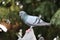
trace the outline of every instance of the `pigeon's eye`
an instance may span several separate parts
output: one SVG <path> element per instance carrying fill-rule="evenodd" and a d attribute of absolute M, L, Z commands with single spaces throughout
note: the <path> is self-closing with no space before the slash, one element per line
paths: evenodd
<path fill-rule="evenodd" d="M 26 12 L 22 11 L 18 13 L 20 13 L 20 16 L 25 15 L 25 13 Z"/>

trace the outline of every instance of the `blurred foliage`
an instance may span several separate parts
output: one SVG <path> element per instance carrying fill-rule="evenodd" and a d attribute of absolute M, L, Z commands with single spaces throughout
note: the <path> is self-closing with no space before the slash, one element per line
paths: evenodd
<path fill-rule="evenodd" d="M 25 0 L 25 3 L 31 3 L 33 1 L 31 0 Z"/>
<path fill-rule="evenodd" d="M 10 16 L 12 20 L 14 17 L 17 18 L 15 17 L 19 18 L 18 15 L 19 9 L 20 11 L 19 6 L 16 5 L 14 0 L 10 1 L 12 0 L 6 0 L 7 3 L 4 7 L 2 3 L 1 5 L 2 5 L 0 8 L 0 18 L 4 18 L 3 17 L 7 19 L 10 19 Z M 12 19 L 12 17 L 13 17 L 13 18 Z"/>
<path fill-rule="evenodd" d="M 8 31 L 10 32 L 5 33 L 3 31 L 0 35 L 1 35 L 0 40 L 17 40 L 17 37 L 16 32 L 19 32 L 16 30 L 19 30 L 21 22 L 20 21 L 19 15 L 18 14 L 20 10 L 19 5 L 17 6 L 15 2 L 15 0 L 3 0 L 3 1 L 1 0 L 0 1 L 0 21 L 2 18 L 9 19 L 11 21 L 12 29 Z M 5 3 L 3 5 L 2 2 L 4 1 Z"/>
<path fill-rule="evenodd" d="M 5 32 L 0 33 L 0 40 L 17 40 L 17 36 L 15 31 L 11 30 L 10 32 L 3 33 Z"/>
<path fill-rule="evenodd" d="M 34 29 L 34 32 L 36 36 L 38 38 L 37 36 L 38 34 L 42 34 L 42 36 L 44 36 L 44 37 L 46 40 L 53 40 L 54 37 L 56 37 L 58 35 L 60 36 L 60 32 L 59 32 L 60 28 L 59 28 L 60 27 L 60 21 L 59 21 L 60 20 L 60 14 L 59 13 L 60 13 L 59 5 L 58 5 L 58 1 L 57 0 L 55 0 L 55 3 L 54 0 L 0 0 L 0 20 L 1 20 L 1 18 L 6 18 L 6 19 L 9 19 L 11 21 L 11 24 L 13 24 L 12 30 L 10 30 L 9 32 L 6 33 L 0 33 L 1 36 L 0 36 L 0 39 L 2 39 L 2 40 L 9 40 L 10 39 L 10 40 L 16 40 L 17 39 L 16 32 L 18 32 L 20 28 L 23 29 L 23 36 L 25 34 L 25 30 L 27 30 L 29 27 L 27 25 L 24 24 L 24 22 L 23 23 L 18 14 L 19 14 L 20 8 L 19 7 L 20 5 L 17 6 L 16 4 L 16 1 L 20 1 L 20 3 L 24 5 L 24 8 L 22 10 L 26 11 L 28 14 L 30 14 L 30 15 L 36 15 L 36 16 L 39 16 L 41 14 L 43 17 L 42 18 L 44 21 L 51 22 L 51 24 L 54 24 L 48 27 L 48 26 L 45 26 L 45 27 L 35 27 L 35 28 L 33 28 Z M 2 4 L 3 1 L 6 3 Z M 57 11 L 58 8 L 59 10 Z M 22 25 L 20 26 L 20 25 Z M 57 11 L 57 12 L 56 11 Z M 56 12 L 56 13 L 55 13 Z M 17 26 L 16 25 L 17 25 Z M 19 25 L 19 26 L 18 25 Z M 18 27 L 17 27 L 18 26 Z M 55 27 L 56 26 L 56 27 Z M 16 31 L 17 30 L 17 31 Z"/>
<path fill-rule="evenodd" d="M 55 4 L 51 2 L 47 1 L 46 2 L 42 2 L 34 11 L 39 12 L 39 14 L 40 14 L 44 17 L 45 21 L 49 21 L 48 22 L 52 19 L 51 18 L 54 14 L 56 10 L 57 9 Z M 48 15 L 48 16 L 47 17 L 47 15 Z"/>
<path fill-rule="evenodd" d="M 60 9 L 58 10 L 57 11 L 53 16 L 51 20 L 51 24 L 52 24 L 60 28 Z"/>
<path fill-rule="evenodd" d="M 0 18 L 6 17 L 4 18 L 6 18 L 9 12 L 9 9 L 2 7 L 0 7 Z"/>

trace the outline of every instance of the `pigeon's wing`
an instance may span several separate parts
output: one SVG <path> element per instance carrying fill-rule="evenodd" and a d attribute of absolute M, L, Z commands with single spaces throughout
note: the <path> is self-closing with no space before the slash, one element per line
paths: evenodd
<path fill-rule="evenodd" d="M 26 19 L 26 23 L 31 24 L 33 24 L 36 20 L 38 17 L 36 16 L 28 16 L 27 21 Z"/>
<path fill-rule="evenodd" d="M 32 24 L 30 25 L 37 26 L 50 26 L 51 24 L 52 23 L 42 22 L 37 24 Z"/>

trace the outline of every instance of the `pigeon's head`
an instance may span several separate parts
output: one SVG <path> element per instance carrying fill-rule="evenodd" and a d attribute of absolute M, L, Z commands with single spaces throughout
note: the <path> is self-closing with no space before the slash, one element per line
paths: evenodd
<path fill-rule="evenodd" d="M 23 16 L 27 13 L 24 11 L 20 11 L 19 14 L 19 16 Z"/>

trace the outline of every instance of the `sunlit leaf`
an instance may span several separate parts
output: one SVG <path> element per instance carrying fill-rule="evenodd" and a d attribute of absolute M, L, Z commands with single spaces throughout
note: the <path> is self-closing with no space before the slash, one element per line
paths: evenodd
<path fill-rule="evenodd" d="M 51 24 L 53 24 L 57 26 L 60 25 L 60 9 L 59 9 L 52 18 L 51 20 Z"/>

